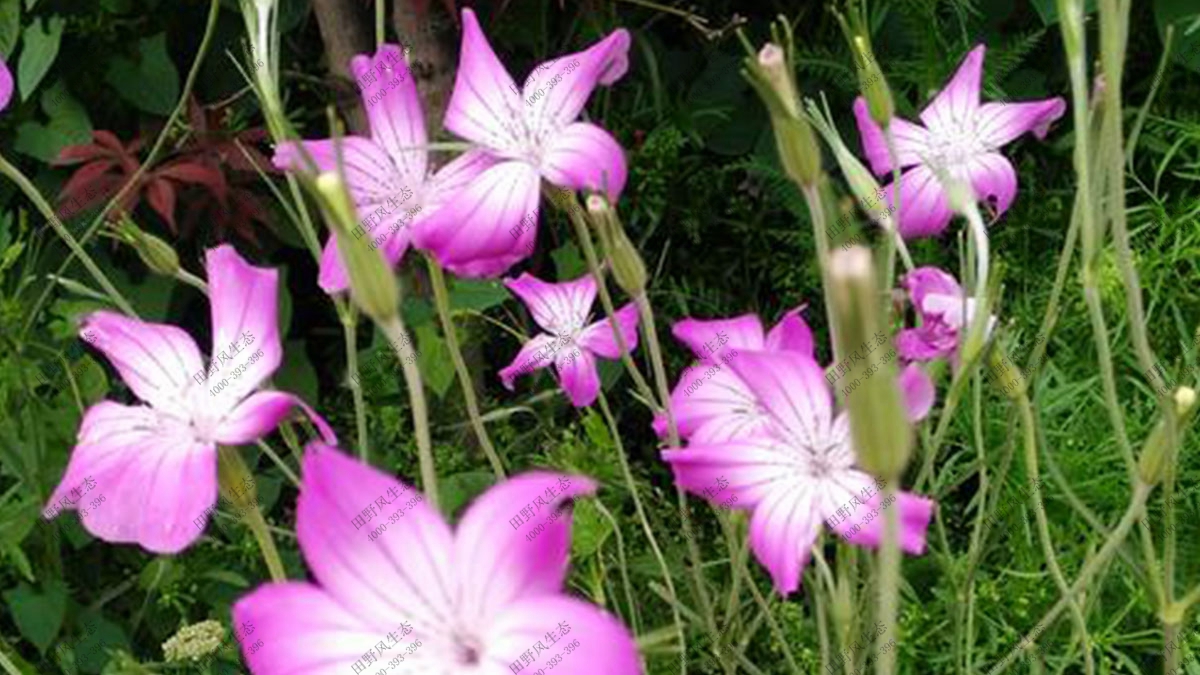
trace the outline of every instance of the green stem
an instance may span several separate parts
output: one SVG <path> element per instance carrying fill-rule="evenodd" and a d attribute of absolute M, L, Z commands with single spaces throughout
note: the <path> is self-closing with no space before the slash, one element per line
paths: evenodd
<path fill-rule="evenodd" d="M 498 481 L 503 481 L 506 476 L 502 462 L 489 437 L 482 420 L 472 378 L 461 351 L 451 313 L 448 292 L 443 270 L 433 257 L 427 255 L 426 260 L 435 298 L 435 303 L 445 337 L 463 394 L 472 427 L 479 443 L 486 455 Z"/>
<path fill-rule="evenodd" d="M 398 314 L 387 322 L 380 324 L 380 328 L 384 331 L 397 354 L 405 378 L 412 410 L 414 427 L 418 448 L 418 456 L 424 492 L 432 507 L 437 511 L 440 507 L 437 478 L 431 441 L 428 411 L 421 374 L 416 362 L 416 352 Z"/>
<path fill-rule="evenodd" d="M 781 628 L 772 613 L 768 603 L 754 582 L 750 579 L 747 584 L 766 618 L 769 627 L 779 645 L 791 672 L 795 675 L 803 675 L 794 659 L 791 648 Z"/>
<path fill-rule="evenodd" d="M 895 671 L 896 647 L 884 652 L 879 648 L 895 639 L 897 633 L 898 597 L 901 558 L 899 546 L 899 528 L 896 483 L 900 480 L 898 476 L 886 477 L 883 493 L 883 503 L 890 505 L 884 508 L 885 527 L 883 541 L 879 551 L 878 604 L 876 610 L 876 615 L 883 626 L 883 632 L 877 637 L 876 644 L 875 672 L 879 675 L 890 675 Z"/>
<path fill-rule="evenodd" d="M 1070 593 L 1065 577 L 1057 560 L 1041 495 L 1038 466 L 1036 432 L 1034 416 L 1029 399 L 1023 388 L 1019 393 L 1016 401 L 1021 414 L 1024 441 L 1027 479 L 1030 489 L 1030 498 L 1034 512 L 1039 537 L 1047 565 L 1056 584 L 1067 603 L 1080 634 L 1083 645 L 1086 674 L 1091 675 L 1096 672 L 1091 651 L 1091 641 L 1087 630 L 1086 619 L 1081 609 Z"/>
<path fill-rule="evenodd" d="M 8 675 L 24 675 L 17 668 L 13 662 L 7 656 L 6 651 L 12 650 L 14 654 L 16 653 L 7 642 L 0 638 L 0 665 Z"/>
<path fill-rule="evenodd" d="M 211 0 L 204 34 L 184 84 L 177 104 L 161 130 L 149 154 L 130 178 L 94 219 L 79 240 L 79 246 L 84 246 L 97 232 L 103 224 L 108 214 L 141 179 L 154 163 L 166 142 L 167 137 L 179 119 L 190 100 L 193 87 L 214 35 L 221 4 L 220 0 Z M 53 289 L 53 285 L 47 285 L 29 313 L 21 335 L 26 334 L 32 326 L 42 306 Z M 73 250 L 58 268 L 57 275 L 61 277 L 76 256 Z"/>
<path fill-rule="evenodd" d="M 375 0 L 375 27 L 376 47 L 377 51 L 383 44 L 385 40 L 385 26 L 386 4 L 386 0 Z"/>
<path fill-rule="evenodd" d="M 91 276 L 113 303 L 127 315 L 137 318 L 137 313 L 120 292 L 115 287 L 87 252 L 63 224 L 54 211 L 37 189 L 16 167 L 0 155 L 0 171 L 17 185 L 25 195 L 35 206 L 74 255 L 80 259 Z"/>
<path fill-rule="evenodd" d="M 1085 588 L 1092 578 L 1108 561 L 1122 543 L 1144 510 L 1145 503 L 1152 489 L 1139 481 L 1134 488 L 1130 503 L 1124 515 L 1098 553 L 1086 563 L 1076 580 L 1069 589 L 1067 595 L 1061 598 L 1039 621 L 1020 643 L 1015 647 L 988 672 L 992 675 L 998 675 L 1008 668 L 1028 646 L 1032 645 L 1037 639 L 1057 618 L 1067 606 L 1067 598 L 1076 596 Z"/>
<path fill-rule="evenodd" d="M 884 130 L 885 140 L 893 170 L 892 175 L 893 179 L 895 211 L 890 218 L 893 226 L 888 234 L 886 248 L 886 257 L 887 265 L 884 289 L 889 289 L 893 287 L 894 276 L 895 254 L 898 251 L 906 270 L 910 272 L 915 268 L 910 254 L 899 230 L 902 194 L 901 185 L 901 172 L 892 128 L 889 124 Z"/>
<path fill-rule="evenodd" d="M 278 582 L 287 580 L 282 562 L 266 522 L 261 512 L 256 495 L 258 490 L 254 486 L 250 471 L 237 448 L 222 445 L 218 447 L 218 471 L 221 494 L 232 504 L 246 515 L 248 525 L 258 544 L 272 580 Z M 250 488 L 244 487 L 249 480 Z"/>
<path fill-rule="evenodd" d="M 660 568 L 667 591 L 673 601 L 671 605 L 680 645 L 681 673 L 686 674 L 686 638 L 681 617 L 677 606 L 678 598 L 669 569 L 655 537 L 638 492 L 637 486 L 629 465 L 621 439 L 621 434 L 602 388 L 597 399 L 602 413 L 610 429 L 613 438 L 619 465 L 633 500 L 636 512 L 653 554 Z"/>
<path fill-rule="evenodd" d="M 344 347 L 346 353 L 348 382 L 351 390 L 355 412 L 357 444 L 359 457 L 363 463 L 369 463 L 369 437 L 365 412 L 365 404 L 358 361 L 357 336 L 358 310 L 354 304 L 338 301 L 336 306 L 343 332 Z"/>

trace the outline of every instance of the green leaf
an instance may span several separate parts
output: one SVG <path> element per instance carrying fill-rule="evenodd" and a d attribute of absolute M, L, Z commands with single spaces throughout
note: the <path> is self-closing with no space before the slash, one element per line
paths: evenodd
<path fill-rule="evenodd" d="M 26 29 L 24 37 L 24 44 L 18 64 L 17 73 L 18 85 L 22 101 L 27 100 L 53 64 L 57 56 L 65 23 L 63 18 L 54 15 L 46 22 L 39 18 Z"/>
<path fill-rule="evenodd" d="M 20 15 L 21 11 L 20 0 L 0 0 L 0 57 L 8 59 L 16 45 L 20 35 Z"/>
<path fill-rule="evenodd" d="M 449 350 L 446 344 L 432 323 L 427 323 L 417 328 L 416 332 L 418 351 L 418 363 L 425 383 L 439 398 L 444 396 L 454 379 L 454 370 Z"/>
<path fill-rule="evenodd" d="M 73 645 L 76 662 L 83 673 L 99 674 L 109 660 L 108 649 L 129 648 L 128 637 L 120 625 L 105 618 L 99 612 L 84 612 L 79 619 L 79 623 L 84 626 L 83 637 Z"/>
<path fill-rule="evenodd" d="M 613 528 L 612 524 L 608 519 L 604 518 L 592 500 L 580 500 L 575 502 L 572 532 L 572 558 L 581 558 L 589 556 L 597 552 L 608 537 L 612 534 Z"/>
<path fill-rule="evenodd" d="M 13 617 L 14 622 L 22 635 L 37 647 L 43 655 L 60 631 L 65 614 L 67 595 L 65 586 L 61 580 L 53 580 L 47 584 L 46 589 L 40 593 L 28 584 L 22 583 L 16 588 L 5 592 L 4 597 Z"/>
<path fill-rule="evenodd" d="M 442 480 L 439 484 L 441 499 L 441 508 L 446 518 L 452 518 L 467 504 L 495 483 L 495 477 L 493 473 L 488 471 L 470 471 L 454 474 Z"/>
<path fill-rule="evenodd" d="M 489 308 L 500 305 L 510 297 L 508 290 L 498 280 L 456 279 L 451 280 L 449 292 L 449 298 L 452 312 L 457 311 L 470 310 L 483 311 Z"/>
<path fill-rule="evenodd" d="M 60 80 L 41 94 L 40 104 L 49 119 L 49 123 L 25 122 L 18 127 L 14 146 L 17 151 L 45 162 L 53 161 L 62 149 L 69 145 L 90 143 L 92 136 L 92 125 L 86 110 L 68 91 Z"/>
<path fill-rule="evenodd" d="M 200 576 L 203 578 L 209 578 L 227 584 L 236 588 L 242 589 L 250 587 L 250 581 L 239 574 L 226 570 L 216 569 L 207 571 Z"/>
<path fill-rule="evenodd" d="M 573 242 L 569 241 L 552 252 L 551 257 L 555 265 L 557 279 L 575 279 L 587 271 L 586 262 L 578 249 Z"/>
<path fill-rule="evenodd" d="M 306 401 L 316 401 L 318 393 L 318 382 L 316 373 L 305 351 L 306 342 L 302 339 L 288 340 L 285 345 L 284 362 L 274 378 L 275 386 L 281 390 L 288 391 L 296 394 Z"/>
<path fill-rule="evenodd" d="M 1174 23 L 1175 31 L 1171 57 L 1173 61 L 1195 72 L 1200 72 L 1200 30 L 1193 30 L 1189 36 L 1185 34 L 1192 23 L 1200 17 L 1195 0 L 1155 0 L 1154 13 L 1160 37 L 1165 40 L 1165 33 L 1168 26 Z"/>
<path fill-rule="evenodd" d="M 114 58 L 110 64 L 105 79 L 125 100 L 139 109 L 152 114 L 168 115 L 176 105 L 180 90 L 179 74 L 167 51 L 165 32 L 142 40 L 138 44 L 136 61 L 120 56 Z"/>

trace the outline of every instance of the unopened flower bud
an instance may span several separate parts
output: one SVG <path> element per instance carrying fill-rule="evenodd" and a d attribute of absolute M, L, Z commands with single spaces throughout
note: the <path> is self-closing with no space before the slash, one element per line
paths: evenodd
<path fill-rule="evenodd" d="M 752 82 L 764 100 L 769 112 L 782 165 L 790 177 L 804 185 L 813 185 L 817 180 L 821 169 L 819 148 L 809 123 L 799 112 L 798 92 L 785 50 L 774 44 L 766 44 L 759 53 L 756 61 L 751 62 Z"/>
<path fill-rule="evenodd" d="M 352 296 L 364 312 L 377 322 L 382 323 L 398 314 L 399 291 L 394 274 L 378 250 L 370 248 L 370 240 L 356 222 L 356 210 L 344 185 L 336 173 L 326 172 L 319 175 L 315 181 L 317 190 L 322 198 L 327 220 L 337 239 L 337 249 L 349 280 Z"/>
<path fill-rule="evenodd" d="M 647 277 L 646 267 L 642 258 L 634 245 L 629 239 L 622 224 L 614 211 L 605 199 L 598 195 L 592 195 L 587 198 L 586 203 L 589 215 L 595 224 L 611 261 L 614 280 L 630 297 L 636 297 L 644 293 Z"/>
<path fill-rule="evenodd" d="M 861 66 L 857 71 L 861 91 L 867 102 L 869 112 L 873 120 L 881 127 L 887 129 L 894 114 L 894 102 L 887 82 L 865 39 L 861 36 L 855 36 L 853 41 L 855 49 L 861 62 Z"/>
<path fill-rule="evenodd" d="M 123 238 L 137 253 L 139 257 L 150 270 L 157 274 L 165 276 L 175 276 L 180 268 L 179 257 L 175 250 L 164 240 L 154 235 L 144 232 L 126 215 L 116 226 L 116 230 Z"/>
<path fill-rule="evenodd" d="M 989 374 L 994 378 L 994 382 L 1005 396 L 1013 400 L 1018 399 L 1025 390 L 1026 382 L 1021 372 L 1010 360 L 1007 355 L 998 346 L 991 351 L 989 358 Z"/>
<path fill-rule="evenodd" d="M 882 352 L 862 354 L 864 344 L 878 345 L 884 331 L 879 299 L 881 294 L 874 276 L 874 266 L 870 251 L 859 245 L 848 249 L 834 251 L 830 258 L 829 272 L 838 359 L 849 362 L 850 372 L 843 379 L 842 395 L 843 405 L 849 410 L 851 432 L 859 465 L 867 471 L 886 480 L 893 480 L 900 475 L 908 463 L 911 443 L 910 432 L 904 408 L 896 383 L 895 360 L 885 359 Z"/>
<path fill-rule="evenodd" d="M 1166 415 L 1161 416 L 1144 443 L 1138 462 L 1138 475 L 1141 482 L 1149 486 L 1155 485 L 1162 480 L 1168 461 L 1174 461 L 1168 455 L 1168 451 L 1181 436 L 1181 431 L 1195 412 L 1196 392 L 1189 387 L 1180 387 L 1174 393 L 1175 409 L 1169 413 L 1174 415 L 1175 420 L 1168 420 Z M 1175 438 L 1170 438 L 1173 427 Z"/>

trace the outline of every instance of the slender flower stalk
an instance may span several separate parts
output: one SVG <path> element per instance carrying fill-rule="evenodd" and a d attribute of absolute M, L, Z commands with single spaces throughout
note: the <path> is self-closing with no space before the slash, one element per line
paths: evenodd
<path fill-rule="evenodd" d="M 425 396 L 422 377 L 416 362 L 416 353 L 412 342 L 400 318 L 398 313 L 379 325 L 389 340 L 398 357 L 406 383 L 413 415 L 414 428 L 418 449 L 418 458 L 424 493 L 436 511 L 440 507 L 437 476 L 431 442 L 428 407 Z"/>
<path fill-rule="evenodd" d="M 236 448 L 222 445 L 218 449 L 218 474 L 220 490 L 224 497 L 240 511 L 246 514 L 248 526 L 255 537 L 273 581 L 284 581 L 287 577 L 279 554 L 258 503 L 257 492 L 252 476 L 245 462 Z"/>
<path fill-rule="evenodd" d="M 343 338 L 347 361 L 347 379 L 352 395 L 355 410 L 356 432 L 356 445 L 359 457 L 364 462 L 368 462 L 370 450 L 368 429 L 365 411 L 365 404 L 358 363 L 357 335 L 358 313 L 357 308 L 351 303 L 339 302 L 336 306 L 339 319 L 343 329 Z"/>
<path fill-rule="evenodd" d="M 472 427 L 479 443 L 490 463 L 497 480 L 503 480 L 506 474 L 498 454 L 489 437 L 481 417 L 473 381 L 462 354 L 450 309 L 449 297 L 445 279 L 441 266 L 432 256 L 426 256 L 427 265 L 434 294 L 436 307 L 464 397 Z"/>
<path fill-rule="evenodd" d="M 138 316 L 134 309 L 108 278 L 82 246 L 64 225 L 44 198 L 23 173 L 4 158 L 0 156 L 0 173 L 12 180 L 38 210 L 75 256 L 79 257 L 85 268 L 111 301 L 123 312 L 132 317 Z M 48 288 L 54 288 L 52 283 Z"/>

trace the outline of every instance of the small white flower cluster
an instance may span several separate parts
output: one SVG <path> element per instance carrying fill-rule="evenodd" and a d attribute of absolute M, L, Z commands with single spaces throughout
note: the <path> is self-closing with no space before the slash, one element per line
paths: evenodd
<path fill-rule="evenodd" d="M 180 629 L 162 645 L 165 660 L 169 663 L 188 661 L 196 661 L 217 651 L 223 644 L 226 634 L 226 630 L 220 622 L 215 620 L 207 620 L 194 624 L 186 625 Z"/>

